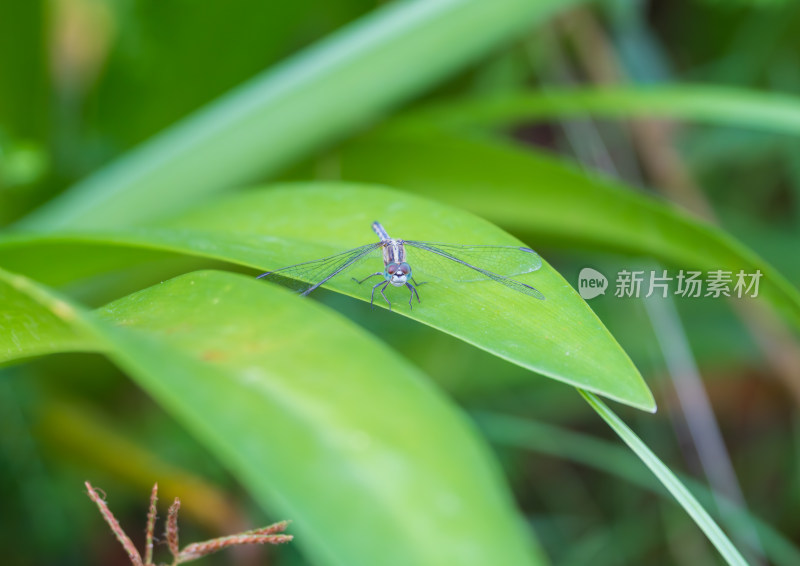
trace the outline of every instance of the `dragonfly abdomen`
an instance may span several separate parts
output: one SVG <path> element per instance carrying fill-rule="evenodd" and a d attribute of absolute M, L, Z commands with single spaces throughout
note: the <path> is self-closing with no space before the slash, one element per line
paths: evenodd
<path fill-rule="evenodd" d="M 381 241 L 387 240 L 391 239 L 384 228 L 377 220 L 372 223 L 372 228 Z"/>

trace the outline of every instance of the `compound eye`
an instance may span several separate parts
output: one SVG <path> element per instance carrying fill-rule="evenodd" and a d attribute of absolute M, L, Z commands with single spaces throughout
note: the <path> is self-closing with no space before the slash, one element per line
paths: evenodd
<path fill-rule="evenodd" d="M 394 275 L 400 266 L 399 265 L 395 263 L 390 263 L 386 268 L 386 272 L 390 275 Z"/>
<path fill-rule="evenodd" d="M 410 274 L 411 270 L 410 265 L 407 263 L 403 263 L 399 265 L 398 270 L 402 275 L 406 275 Z"/>

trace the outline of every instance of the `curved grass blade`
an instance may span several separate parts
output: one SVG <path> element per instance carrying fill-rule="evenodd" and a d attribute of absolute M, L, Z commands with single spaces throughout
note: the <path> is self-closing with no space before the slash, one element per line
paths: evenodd
<path fill-rule="evenodd" d="M 708 85 L 674 84 L 665 86 L 612 87 L 577 89 L 551 89 L 505 94 L 491 97 L 449 100 L 408 112 L 392 120 L 395 127 L 408 127 L 414 124 L 427 127 L 434 125 L 450 128 L 499 127 L 534 120 L 588 116 L 607 118 L 668 118 L 727 126 L 734 126 L 800 136 L 800 98 L 787 94 Z"/>
<path fill-rule="evenodd" d="M 533 24 L 579 0 L 415 0 L 391 3 L 245 83 L 69 189 L 19 223 L 25 229 L 47 230 L 122 227 L 180 210 L 196 202 L 198 197 L 267 178 L 299 159 L 366 124 L 482 57 L 488 51 L 529 29 Z"/>
<path fill-rule="evenodd" d="M 665 497 L 671 497 L 656 477 L 642 467 L 641 463 L 631 451 L 617 443 L 561 428 L 548 424 L 506 415 L 481 412 L 472 415 L 492 443 L 549 455 L 583 465 L 608 474 Z M 786 537 L 769 524 L 718 493 L 713 493 L 701 483 L 686 475 L 676 474 L 678 478 L 698 499 L 707 509 L 716 510 L 715 518 L 731 532 L 736 529 L 743 533 L 742 541 L 747 543 L 749 530 L 754 527 L 770 562 L 780 566 L 793 566 L 800 563 L 800 550 Z M 751 550 L 758 553 L 760 549 L 750 546 Z M 717 508 L 715 502 L 724 503 Z"/>
<path fill-rule="evenodd" d="M 654 474 L 676 500 L 687 512 L 706 535 L 711 543 L 715 546 L 727 563 L 732 566 L 748 566 L 746 561 L 724 533 L 694 497 L 677 478 L 633 432 L 626 424 L 593 394 L 579 389 L 579 392 L 587 402 Z"/>

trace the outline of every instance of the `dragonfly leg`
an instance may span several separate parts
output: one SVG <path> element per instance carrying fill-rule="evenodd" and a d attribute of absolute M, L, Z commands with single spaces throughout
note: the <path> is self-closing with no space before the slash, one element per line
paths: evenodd
<path fill-rule="evenodd" d="M 383 283 L 383 287 L 379 290 L 384 299 L 387 303 L 389 306 L 389 310 L 391 310 L 391 303 L 384 293 L 384 291 L 388 285 L 390 283 L 387 281 Z M 377 284 L 380 285 L 380 284 L 381 283 Z"/>
<path fill-rule="evenodd" d="M 376 288 L 380 286 L 386 282 L 382 281 L 372 287 L 371 300 L 371 307 L 374 308 L 374 295 Z M 383 291 L 380 292 L 383 293 Z"/>
<path fill-rule="evenodd" d="M 409 302 L 410 308 L 414 309 L 413 308 L 413 304 L 412 301 L 415 295 L 418 300 L 418 303 L 421 303 L 420 298 L 418 293 L 414 286 L 406 282 L 406 286 L 409 288 L 410 292 Z"/>
<path fill-rule="evenodd" d="M 427 283 L 428 282 L 417 283 L 413 277 L 412 276 L 412 281 L 415 286 L 419 286 Z"/>
<path fill-rule="evenodd" d="M 377 275 L 383 275 L 383 272 L 376 272 L 361 280 L 357 280 L 355 277 L 351 278 L 359 284 L 361 284 L 371 278 Z M 381 283 L 377 284 L 380 285 L 380 284 Z"/>

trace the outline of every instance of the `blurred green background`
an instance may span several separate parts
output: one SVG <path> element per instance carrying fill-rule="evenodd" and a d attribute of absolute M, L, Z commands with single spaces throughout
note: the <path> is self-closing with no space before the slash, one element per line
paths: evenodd
<path fill-rule="evenodd" d="M 224 181 L 199 193 L 275 180 L 347 180 L 383 183 L 473 210 L 535 248 L 574 287 L 581 267 L 591 266 L 609 276 L 623 269 L 694 268 L 637 244 L 636 211 L 629 214 L 628 243 L 576 229 L 622 205 L 598 196 L 609 208 L 580 207 L 556 176 L 527 177 L 527 188 L 510 181 L 502 161 L 476 148 L 475 160 L 423 163 L 424 143 L 440 144 L 437 122 L 461 118 L 477 143 L 510 144 L 538 156 L 559 156 L 577 176 L 602 186 L 608 177 L 711 224 L 750 248 L 796 287 L 800 281 L 800 119 L 800 4 L 778 0 L 610 1 L 548 3 L 501 29 L 502 17 L 458 23 L 454 17 L 437 20 L 444 41 L 421 41 L 419 67 L 393 67 L 393 58 L 359 68 L 362 92 L 304 91 L 291 99 L 324 110 L 304 127 L 309 141 L 252 148 L 269 166 L 219 173 Z M 83 179 L 252 78 L 336 33 L 345 36 L 388 3 L 367 0 L 270 2 L 251 0 L 0 0 L 0 225 L 11 238 L 23 218 Z M 257 505 L 220 459 L 114 365 L 98 354 L 65 353 L 0 367 L 0 542 L 4 565 L 128 564 L 127 559 L 82 490 L 85 479 L 104 489 L 124 528 L 141 547 L 149 486 L 159 480 L 166 500 L 179 495 L 184 503 L 182 541 L 191 542 L 289 518 Z M 800 554 L 800 348 L 789 312 L 717 299 L 674 299 L 677 314 L 641 299 L 620 299 L 609 292 L 589 304 L 631 358 L 657 398 L 657 414 L 613 406 L 670 468 L 744 505 L 746 519 L 731 538 L 752 564 L 793 564 Z M 527 371 L 440 331 L 323 290 L 316 299 L 358 324 L 420 369 L 475 422 L 492 447 L 521 514 L 553 564 L 717 564 L 723 561 L 684 511 L 669 499 L 570 387 L 549 379 L 527 379 Z M 104 277 L 58 281 L 58 251 L 32 257 L 41 281 L 91 308 L 197 267 L 220 267 L 208 260 L 145 257 L 145 267 L 109 268 Z M 591 91 L 599 85 L 628 94 L 594 109 L 577 101 L 570 110 L 509 110 L 504 117 L 484 118 L 469 103 L 568 91 Z M 279 548 L 247 549 L 204 559 L 206 564 L 319 564 L 292 543 Z M 532 211 L 540 199 L 554 210 L 579 210 L 560 232 L 558 216 L 543 226 Z M 642 88 L 670 85 L 651 118 Z M 716 87 L 703 110 L 690 109 L 698 85 Z M 359 114 L 347 104 L 368 106 L 373 109 L 336 128 L 337 114 Z M 677 229 L 660 237 L 690 249 L 694 241 Z M 787 119 L 761 125 L 760 116 L 781 105 Z M 324 65 L 325 47 L 313 52 L 303 72 L 314 73 L 314 57 Z M 479 170 L 484 189 L 457 184 Z M 156 192 L 140 203 L 143 212 L 161 207 Z M 438 66 L 433 61 L 464 51 L 473 54 Z M 373 33 L 395 34 L 390 16 Z M 416 129 L 419 143 L 392 135 Z M 748 104 L 733 104 L 742 91 L 755 95 Z M 524 11 L 504 0 L 494 10 Z M 438 38 L 439 29 L 420 27 L 419 33 Z M 698 495 L 709 511 L 720 501 Z M 766 535 L 753 525 L 760 521 L 771 527 Z M 125 185 L 124 171 L 109 184 Z M 416 41 L 413 21 L 406 41 Z M 80 214 L 70 228 L 83 228 Z"/>

